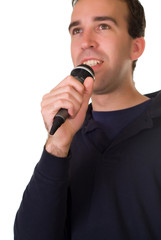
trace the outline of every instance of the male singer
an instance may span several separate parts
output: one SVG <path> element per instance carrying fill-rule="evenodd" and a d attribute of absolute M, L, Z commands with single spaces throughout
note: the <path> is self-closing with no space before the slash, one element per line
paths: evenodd
<path fill-rule="evenodd" d="M 145 25 L 144 10 L 138 0 L 78 0 L 73 2 L 73 10 L 69 27 L 71 38 L 71 53 L 74 66 L 85 64 L 91 66 L 95 73 L 95 82 L 91 77 L 87 77 L 83 85 L 72 76 L 68 76 L 49 93 L 44 96 L 42 102 L 42 114 L 48 134 L 52 126 L 54 117 L 61 108 L 67 109 L 69 117 L 58 129 L 53 136 L 49 134 L 41 158 L 36 167 L 33 175 L 24 193 L 23 199 L 17 214 L 15 222 L 15 240 L 161 240 L 161 92 L 154 93 L 144 96 L 136 90 L 133 80 L 133 72 L 138 58 L 142 55 L 145 45 L 144 35 Z M 93 102 L 88 106 L 90 97 Z"/>

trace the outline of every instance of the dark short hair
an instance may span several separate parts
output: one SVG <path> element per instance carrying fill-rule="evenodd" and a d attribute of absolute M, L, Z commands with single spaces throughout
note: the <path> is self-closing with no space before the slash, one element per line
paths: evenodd
<path fill-rule="evenodd" d="M 144 9 L 139 0 L 119 0 L 126 2 L 127 5 L 129 10 L 128 21 L 128 32 L 130 36 L 134 39 L 139 37 L 143 37 L 145 36 L 145 32 L 146 22 Z M 134 68 L 135 70 L 137 60 L 134 60 L 133 62 L 132 69 L 134 72 Z M 72 4 L 73 8 L 74 6 L 78 1 L 79 0 L 72 0 Z"/>

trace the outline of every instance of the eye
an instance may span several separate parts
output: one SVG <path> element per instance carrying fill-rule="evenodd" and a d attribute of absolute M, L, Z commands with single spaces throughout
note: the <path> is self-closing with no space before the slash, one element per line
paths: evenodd
<path fill-rule="evenodd" d="M 73 34 L 71 35 L 76 35 L 82 33 L 82 29 L 80 28 L 74 28 L 71 33 Z"/>
<path fill-rule="evenodd" d="M 109 30 L 110 28 L 111 27 L 107 24 L 100 24 L 98 27 L 99 30 Z"/>

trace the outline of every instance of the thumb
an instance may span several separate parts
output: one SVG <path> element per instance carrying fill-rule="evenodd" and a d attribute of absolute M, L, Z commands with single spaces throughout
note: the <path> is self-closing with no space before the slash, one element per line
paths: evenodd
<path fill-rule="evenodd" d="M 89 102 L 91 96 L 93 91 L 94 79 L 91 77 L 89 77 L 85 79 L 84 84 L 85 89 L 84 94 L 83 100 L 82 109 L 85 109 L 83 110 L 87 109 Z"/>
<path fill-rule="evenodd" d="M 87 100 L 88 102 L 91 96 L 93 91 L 94 79 L 91 77 L 87 77 L 84 82 L 85 92 L 84 93 L 84 97 L 88 99 Z"/>
<path fill-rule="evenodd" d="M 72 129 L 74 129 L 74 133 L 79 130 L 81 126 L 84 121 L 86 114 L 90 98 L 92 94 L 93 88 L 93 83 L 94 81 L 92 77 L 89 77 L 85 79 L 84 84 L 84 92 L 83 101 L 80 109 L 79 110 L 79 111 L 74 119 L 69 119 L 67 120 L 72 121 Z"/>

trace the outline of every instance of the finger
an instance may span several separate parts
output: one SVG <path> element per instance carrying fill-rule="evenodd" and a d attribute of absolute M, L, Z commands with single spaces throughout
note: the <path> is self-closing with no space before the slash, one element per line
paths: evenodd
<path fill-rule="evenodd" d="M 56 100 L 56 97 L 53 97 L 54 100 L 50 102 L 50 101 L 47 102 L 43 105 L 42 103 L 42 114 L 47 116 L 47 115 L 52 117 L 53 119 L 56 113 L 57 113 L 59 109 L 64 108 L 68 110 L 68 113 L 71 118 L 72 118 L 76 115 L 80 108 L 82 103 L 83 97 L 82 95 L 79 100 L 79 102 L 75 96 L 70 95 L 72 96 L 68 99 L 64 98 L 64 93 L 61 97 L 59 94 L 59 96 Z"/>
<path fill-rule="evenodd" d="M 81 93 L 83 93 L 84 89 L 83 84 L 81 83 L 76 79 L 72 76 L 70 76 L 72 75 L 68 76 L 55 87 L 55 88 L 51 90 L 51 94 L 57 89 L 63 87 L 70 86 L 76 90 L 77 91 Z"/>
<path fill-rule="evenodd" d="M 63 99 L 68 101 L 72 100 L 73 102 L 73 98 L 80 103 L 82 102 L 82 100 L 83 94 L 76 91 L 76 90 L 69 86 L 64 86 L 66 87 L 61 87 L 55 90 L 52 94 L 50 93 L 46 95 L 43 97 L 41 106 L 44 106 L 50 104 L 50 103 L 58 101 L 59 99 Z"/>

